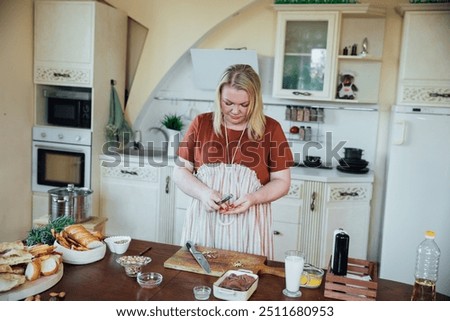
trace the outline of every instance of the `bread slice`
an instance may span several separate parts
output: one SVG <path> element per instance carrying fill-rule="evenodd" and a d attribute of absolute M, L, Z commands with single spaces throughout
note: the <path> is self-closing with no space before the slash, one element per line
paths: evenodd
<path fill-rule="evenodd" d="M 0 242 L 0 253 L 8 250 L 17 249 L 19 250 L 24 249 L 25 246 L 24 245 L 22 241 L 18 240 L 19 241 L 9 242 Z"/>
<path fill-rule="evenodd" d="M 41 260 L 41 271 L 40 271 L 43 276 L 47 276 L 52 275 L 58 272 L 60 262 L 59 264 L 59 260 L 52 256 L 50 256 L 44 260 Z"/>
<path fill-rule="evenodd" d="M 32 261 L 33 256 L 32 254 L 25 250 L 19 249 L 12 249 L 8 251 L 0 256 L 0 265 L 13 265 L 25 263 L 28 263 Z"/>
<path fill-rule="evenodd" d="M 23 275 L 7 273 L 1 273 L 0 276 L 0 292 L 3 292 L 8 291 L 26 282 L 26 277 Z"/>
<path fill-rule="evenodd" d="M 101 240 L 86 229 L 83 225 L 79 224 L 76 224 L 72 225 L 66 226 L 64 230 L 72 240 L 76 241 L 79 244 L 89 249 L 97 248 L 103 244 Z"/>
<path fill-rule="evenodd" d="M 35 259 L 31 262 L 27 264 L 27 266 L 25 270 L 25 276 L 28 281 L 33 281 L 39 278 L 41 273 L 41 261 L 38 257 L 37 259 Z"/>

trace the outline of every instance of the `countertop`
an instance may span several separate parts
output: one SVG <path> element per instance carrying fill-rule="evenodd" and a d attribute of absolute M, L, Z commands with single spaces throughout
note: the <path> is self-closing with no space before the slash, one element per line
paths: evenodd
<path fill-rule="evenodd" d="M 317 168 L 294 166 L 296 167 L 291 167 L 291 179 L 316 181 L 328 183 L 372 183 L 374 180 L 374 173 L 371 169 L 366 173 L 361 174 L 357 173 L 347 173 L 339 171 L 334 165 L 332 169 Z M 136 151 L 131 154 L 115 153 L 101 155 L 100 158 L 104 166 L 116 166 L 121 163 L 125 166 L 151 166 L 156 167 L 175 166 L 177 159 L 163 154 L 159 151 L 145 151 Z"/>
<path fill-rule="evenodd" d="M 86 265 L 78 265 L 64 264 L 64 274 L 61 280 L 55 285 L 41 294 L 41 300 L 48 300 L 50 292 L 66 292 L 65 301 L 143 301 L 147 300 L 166 301 L 187 301 L 194 300 L 192 290 L 195 285 L 207 285 L 211 287 L 218 277 L 166 268 L 163 266 L 164 262 L 179 250 L 180 246 L 136 240 L 132 240 L 129 249 L 124 255 L 135 255 L 151 246 L 153 248 L 144 255 L 152 257 L 152 262 L 144 267 L 144 271 L 152 271 L 161 273 L 164 279 L 159 287 L 152 289 L 141 289 L 135 278 L 127 277 L 124 270 L 115 260 L 122 255 L 113 254 L 108 250 L 102 260 Z M 302 288 L 302 297 L 293 299 L 285 297 L 282 293 L 285 283 L 284 278 L 265 274 L 260 276 L 258 287 L 250 299 L 256 301 L 322 301 L 327 299 L 324 295 L 324 281 L 320 288 L 314 289 Z M 379 279 L 378 284 L 377 300 L 384 301 L 410 301 L 412 286 L 387 280 Z M 283 266 L 282 262 L 268 262 L 268 265 Z M 438 295 L 438 300 L 450 300 L 446 296 Z M 209 300 L 218 300 L 212 294 Z"/>

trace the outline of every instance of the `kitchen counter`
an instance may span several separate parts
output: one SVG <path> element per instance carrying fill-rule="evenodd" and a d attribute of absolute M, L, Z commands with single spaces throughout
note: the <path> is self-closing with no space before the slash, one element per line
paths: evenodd
<path fill-rule="evenodd" d="M 150 246 L 153 248 L 144 255 L 152 257 L 152 262 L 144 267 L 144 271 L 153 271 L 161 273 L 164 278 L 161 286 L 153 289 L 142 289 L 134 278 L 126 276 L 123 267 L 114 261 L 122 255 L 112 254 L 108 249 L 104 258 L 100 261 L 86 265 L 78 265 L 64 264 L 64 274 L 61 280 L 51 288 L 41 294 L 41 300 L 48 300 L 50 292 L 66 292 L 65 300 L 72 301 L 143 301 L 147 300 L 166 301 L 185 301 L 194 300 L 192 288 L 197 285 L 208 285 L 212 288 L 213 283 L 218 279 L 217 277 L 166 268 L 163 266 L 164 262 L 179 250 L 180 246 L 135 240 L 133 239 L 128 250 L 124 255 L 136 255 Z M 294 300 L 307 301 L 317 301 L 328 300 L 323 296 L 324 282 L 319 289 L 310 289 L 302 288 L 303 297 L 294 299 L 285 297 L 282 293 L 285 283 L 283 278 L 270 275 L 260 275 L 258 287 L 249 300 L 264 301 L 290 301 Z M 379 279 L 379 284 L 377 300 L 386 301 L 409 301 L 413 286 L 387 280 Z M 438 300 L 449 300 L 450 298 L 438 294 Z M 284 266 L 279 262 L 269 262 L 269 265 L 278 266 Z M 211 293 L 210 300 L 217 300 Z"/>
<path fill-rule="evenodd" d="M 374 180 L 374 174 L 372 170 L 367 173 L 362 174 L 348 173 L 341 172 L 334 167 L 330 169 L 317 168 L 294 166 L 296 167 L 291 167 L 291 178 L 294 179 L 315 181 L 329 183 L 372 183 Z M 153 151 L 143 150 L 128 154 L 129 153 L 113 153 L 100 156 L 100 160 L 103 160 L 109 166 L 117 166 L 121 161 L 127 167 L 130 163 L 140 166 L 149 165 L 154 167 L 175 166 L 176 162 L 176 158 L 164 155 L 159 151 Z"/>
<path fill-rule="evenodd" d="M 367 173 L 362 174 L 346 173 L 337 170 L 335 166 L 331 169 L 316 168 L 306 167 L 297 167 L 291 167 L 291 178 L 301 180 L 308 180 L 329 183 L 369 183 L 373 182 L 374 178 L 374 174 L 372 170 Z"/>

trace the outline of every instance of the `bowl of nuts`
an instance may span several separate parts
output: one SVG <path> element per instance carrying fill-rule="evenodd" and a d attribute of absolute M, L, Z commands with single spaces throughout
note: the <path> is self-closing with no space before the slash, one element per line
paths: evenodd
<path fill-rule="evenodd" d="M 104 239 L 105 243 L 107 244 L 109 249 L 112 253 L 121 254 L 125 253 L 127 250 L 129 246 L 131 241 L 131 237 L 129 236 L 112 236 Z"/>
<path fill-rule="evenodd" d="M 144 266 L 148 264 L 153 260 L 149 257 L 147 256 L 122 256 L 117 259 L 116 262 L 122 265 L 124 268 L 127 276 L 132 277 L 136 277 L 139 272 L 141 272 L 143 266 Z"/>

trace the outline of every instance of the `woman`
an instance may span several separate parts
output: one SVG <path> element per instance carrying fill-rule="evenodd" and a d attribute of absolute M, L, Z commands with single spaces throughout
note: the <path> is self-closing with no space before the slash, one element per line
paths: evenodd
<path fill-rule="evenodd" d="M 273 257 L 272 218 L 270 203 L 286 194 L 290 185 L 290 167 L 293 162 L 292 154 L 281 127 L 275 120 L 264 115 L 260 79 L 250 65 L 232 65 L 226 70 L 216 91 L 216 104 L 214 112 L 202 114 L 195 118 L 185 135 L 178 150 L 179 162 L 174 171 L 174 181 L 182 191 L 194 198 L 187 212 L 182 237 L 182 245 L 188 240 L 203 246 L 243 252 L 267 256 L 270 260 Z M 233 194 L 232 199 L 222 205 L 218 202 L 227 194 Z"/>

